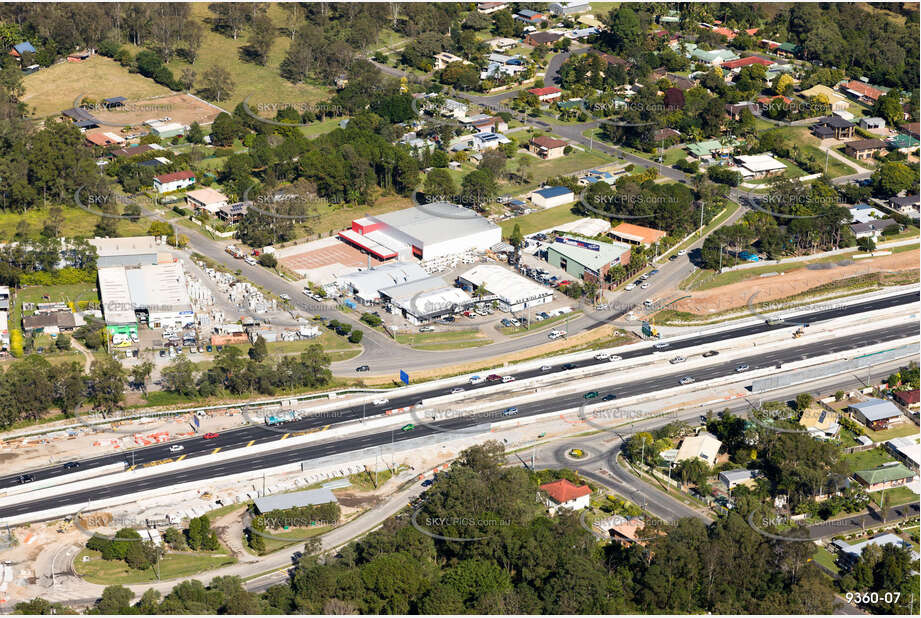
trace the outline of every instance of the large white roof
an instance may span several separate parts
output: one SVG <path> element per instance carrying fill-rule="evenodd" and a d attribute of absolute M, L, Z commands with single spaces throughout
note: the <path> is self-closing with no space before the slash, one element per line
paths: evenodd
<path fill-rule="evenodd" d="M 111 325 L 135 323 L 136 319 L 125 269 L 124 267 L 98 268 L 99 291 L 106 323 Z"/>
<path fill-rule="evenodd" d="M 490 293 L 500 297 L 507 303 L 513 305 L 553 294 L 551 290 L 501 266 L 493 264 L 480 264 L 459 276 L 477 286 L 483 285 Z"/>
<path fill-rule="evenodd" d="M 498 229 L 498 226 L 470 209 L 447 202 L 435 202 L 389 213 L 371 216 L 368 218 L 382 222 L 426 244 L 434 244 L 493 229 Z"/>

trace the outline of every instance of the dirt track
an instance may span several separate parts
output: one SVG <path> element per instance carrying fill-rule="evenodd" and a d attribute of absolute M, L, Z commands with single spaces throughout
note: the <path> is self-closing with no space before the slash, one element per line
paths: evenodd
<path fill-rule="evenodd" d="M 702 315 L 718 313 L 745 306 L 755 293 L 754 303 L 760 303 L 787 298 L 828 283 L 869 273 L 885 271 L 906 271 L 918 269 L 921 251 L 914 250 L 891 255 L 854 261 L 849 265 L 815 269 L 801 268 L 771 277 L 755 278 L 711 289 L 691 293 L 691 297 L 684 299 L 672 306 L 675 310 Z"/>

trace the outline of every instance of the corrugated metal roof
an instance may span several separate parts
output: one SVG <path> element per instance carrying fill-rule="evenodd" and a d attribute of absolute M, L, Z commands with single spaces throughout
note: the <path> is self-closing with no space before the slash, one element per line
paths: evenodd
<path fill-rule="evenodd" d="M 255 506 L 259 513 L 264 513 L 275 510 L 285 509 L 318 505 L 333 502 L 338 502 L 335 496 L 330 489 L 324 488 L 315 489 L 289 493 L 266 496 L 254 500 Z"/>
<path fill-rule="evenodd" d="M 859 411 L 863 417 L 870 421 L 875 421 L 887 419 L 901 415 L 901 411 L 891 402 L 878 399 L 869 399 L 869 400 L 850 405 L 850 407 Z"/>

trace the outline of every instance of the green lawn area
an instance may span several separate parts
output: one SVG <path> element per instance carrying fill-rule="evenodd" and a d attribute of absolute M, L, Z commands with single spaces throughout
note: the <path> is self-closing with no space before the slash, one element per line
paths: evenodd
<path fill-rule="evenodd" d="M 918 495 L 905 486 L 888 489 L 878 492 L 873 492 L 871 495 L 877 504 L 882 498 L 882 494 L 885 493 L 887 507 L 895 506 L 918 501 Z"/>
<path fill-rule="evenodd" d="M 570 313 L 556 316 L 540 321 L 534 321 L 532 316 L 529 326 L 509 327 L 502 327 L 500 322 L 497 326 L 501 332 L 507 335 L 525 334 L 529 332 L 546 328 L 553 324 L 577 317 L 582 312 L 578 311 L 574 311 Z"/>
<path fill-rule="evenodd" d="M 918 427 L 911 422 L 906 422 L 889 429 L 880 431 L 865 430 L 867 435 L 876 442 L 880 442 L 899 437 L 913 436 L 918 434 Z"/>
<path fill-rule="evenodd" d="M 272 536 L 280 538 L 264 538 L 265 546 L 264 551 L 258 553 L 258 555 L 265 555 L 286 547 L 302 544 L 306 538 L 310 538 L 324 534 L 335 527 L 327 524 L 327 526 L 313 526 L 305 528 L 300 527 L 292 529 L 282 530 L 271 530 L 266 532 Z M 255 553 L 246 545 L 246 549 L 252 553 Z"/>
<path fill-rule="evenodd" d="M 835 574 L 839 573 L 839 569 L 835 563 L 836 556 L 823 547 L 819 547 L 816 551 L 812 558 L 817 563 L 828 569 Z"/>
<path fill-rule="evenodd" d="M 301 128 L 301 132 L 308 137 L 315 137 L 321 134 L 327 133 L 337 128 L 342 120 L 342 118 L 331 118 L 313 123 L 308 126 Z"/>
<path fill-rule="evenodd" d="M 122 561 L 104 561 L 99 551 L 83 550 L 78 554 L 73 563 L 75 571 L 88 582 L 101 585 L 132 584 L 156 581 L 157 576 L 153 568 L 142 570 L 135 570 Z M 178 552 L 176 553 L 167 553 L 161 560 L 158 567 L 160 578 L 164 580 L 186 577 L 235 563 L 236 559 L 229 554 L 204 552 Z M 83 556 L 89 556 L 89 561 L 83 563 Z"/>
<path fill-rule="evenodd" d="M 848 468 L 851 473 L 861 470 L 866 470 L 873 469 L 883 464 L 895 461 L 893 458 L 880 448 L 876 448 L 866 451 L 848 454 L 844 458 L 848 465 Z"/>
<path fill-rule="evenodd" d="M 8 211 L 0 211 L 0 242 L 8 242 L 13 240 L 20 221 L 25 221 L 29 227 L 25 237 L 37 240 L 43 227 L 49 216 L 50 207 L 31 209 L 21 214 Z M 95 227 L 98 222 L 99 217 L 79 208 L 71 206 L 61 206 L 61 235 L 67 237 L 93 237 Z M 116 228 L 119 236 L 145 235 L 151 223 L 142 218 L 133 223 L 127 219 L 119 219 Z"/>
<path fill-rule="evenodd" d="M 477 329 L 450 330 L 422 333 L 402 333 L 395 336 L 397 343 L 407 344 L 416 349 L 427 350 L 437 350 L 458 348 L 477 347 L 493 342 Z"/>
<path fill-rule="evenodd" d="M 346 360 L 360 354 L 362 349 L 360 344 L 354 344 L 348 341 L 348 336 L 339 336 L 335 332 L 321 327 L 321 333 L 319 337 L 305 340 L 268 342 L 267 346 L 270 356 L 299 354 L 307 349 L 310 345 L 320 344 L 333 361 Z M 245 355 L 249 350 L 251 346 L 247 344 L 238 344 L 236 345 Z"/>
<path fill-rule="evenodd" d="M 520 191 L 526 191 L 537 187 L 548 178 L 564 175 L 571 175 L 577 172 L 612 163 L 615 159 L 598 151 L 588 152 L 574 149 L 570 154 L 563 157 L 551 160 L 543 160 L 535 157 L 530 169 L 530 173 L 533 180 L 530 184 L 521 186 Z"/>
<path fill-rule="evenodd" d="M 500 222 L 503 238 L 508 238 L 517 223 L 520 227 L 521 233 L 525 235 L 536 232 L 579 219 L 583 216 L 574 212 L 575 204 L 563 205 L 539 211 Z"/>

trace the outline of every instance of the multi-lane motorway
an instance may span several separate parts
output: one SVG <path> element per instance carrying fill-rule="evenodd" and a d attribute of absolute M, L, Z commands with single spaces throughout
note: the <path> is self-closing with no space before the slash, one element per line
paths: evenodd
<path fill-rule="evenodd" d="M 482 424 L 484 433 L 488 433 L 488 423 L 498 418 L 494 411 L 480 414 L 464 414 L 446 421 L 418 423 L 414 430 L 404 432 L 397 426 L 389 430 L 340 439 L 333 442 L 311 444 L 238 458 L 224 462 L 147 477 L 138 480 L 80 491 L 35 501 L 26 501 L 0 509 L 0 517 L 28 513 L 66 505 L 78 506 L 88 501 L 123 495 L 192 481 L 219 477 L 241 472 L 299 462 L 374 447 L 386 447 L 397 442 L 444 432 L 449 433 L 463 430 L 465 434 L 476 433 L 472 428 Z M 598 388 L 600 397 L 610 392 L 619 398 L 655 392 L 677 386 L 682 377 L 691 374 L 698 382 L 733 374 L 739 362 L 747 363 L 753 370 L 804 358 L 849 350 L 858 347 L 898 339 L 917 334 L 917 324 L 908 324 L 849 336 L 846 340 L 836 340 L 807 343 L 761 354 L 754 353 L 749 356 L 693 369 L 665 368 L 658 377 L 624 382 L 608 388 Z M 549 392 L 544 400 L 518 405 L 517 418 L 577 407 L 586 401 L 581 393 L 560 396 Z M 279 440 L 279 434 L 260 425 L 221 435 L 228 441 L 227 448 L 243 448 L 252 440 L 263 442 Z M 213 440 L 194 439 L 187 442 L 191 453 L 194 446 L 206 445 L 196 453 L 213 451 L 216 446 Z M 167 446 L 145 448 L 143 456 L 154 459 L 166 457 Z M 424 408 L 416 414 L 421 418 L 424 413 Z M 362 414 L 360 408 L 351 412 Z"/>
<path fill-rule="evenodd" d="M 107 455 L 81 461 L 79 468 L 69 469 L 58 466 L 29 471 L 37 481 L 91 468 L 125 461 L 132 466 L 183 456 L 187 459 L 198 455 L 209 454 L 218 448 L 225 450 L 276 440 L 281 436 L 277 431 L 268 431 L 262 424 L 222 432 L 217 438 L 206 440 L 196 438 Z M 411 396 L 401 396 L 397 390 L 388 395 L 390 401 L 384 406 L 357 405 L 282 426 L 286 434 L 312 430 L 332 424 L 358 420 L 382 414 L 389 409 L 413 406 L 420 401 L 449 394 L 454 386 L 439 386 Z M 798 322 L 815 323 L 844 316 L 917 302 L 921 297 L 917 291 L 804 314 L 796 318 Z M 778 329 L 789 328 L 791 323 L 771 325 L 762 322 L 727 330 L 700 335 L 671 342 L 663 352 L 676 351 L 695 346 L 754 336 Z M 560 362 L 548 360 L 551 370 L 508 371 L 519 379 L 567 371 Z M 651 343 L 649 346 L 619 353 L 625 359 L 638 358 L 656 353 Z M 18 484 L 16 472 L 0 479 L 0 489 Z M 607 362 L 591 359 L 574 363 L 578 368 Z M 464 389 L 474 392 L 494 385 L 487 383 L 476 385 L 465 385 Z M 171 453 L 169 447 L 181 443 L 185 449 L 180 453 Z M 206 421 L 201 431 L 207 431 Z"/>

